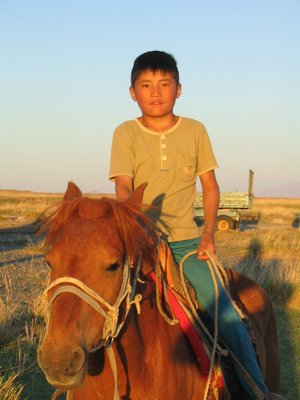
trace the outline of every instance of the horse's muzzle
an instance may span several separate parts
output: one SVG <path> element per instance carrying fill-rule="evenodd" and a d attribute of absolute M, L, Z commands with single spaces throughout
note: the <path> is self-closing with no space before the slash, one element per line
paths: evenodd
<path fill-rule="evenodd" d="M 44 373 L 49 384 L 60 389 L 69 390 L 81 385 L 84 379 L 86 373 L 87 359 L 85 351 L 80 347 L 71 350 L 69 349 L 59 350 L 54 350 L 52 346 L 46 346 L 42 344 L 39 348 L 37 352 L 38 363 Z"/>

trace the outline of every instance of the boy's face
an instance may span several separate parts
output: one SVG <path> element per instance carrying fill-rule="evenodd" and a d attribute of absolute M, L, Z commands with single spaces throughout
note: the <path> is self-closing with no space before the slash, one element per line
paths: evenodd
<path fill-rule="evenodd" d="M 181 85 L 177 83 L 173 75 L 169 72 L 158 71 L 154 72 L 148 70 L 141 73 L 136 80 L 134 86 L 130 88 L 130 94 L 133 100 L 137 102 L 140 109 L 143 115 L 147 115 L 149 117 L 162 117 L 173 113 L 173 108 L 177 98 L 181 95 Z"/>

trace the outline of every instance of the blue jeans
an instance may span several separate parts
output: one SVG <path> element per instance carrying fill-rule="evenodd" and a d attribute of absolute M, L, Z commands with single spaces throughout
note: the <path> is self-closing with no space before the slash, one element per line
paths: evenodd
<path fill-rule="evenodd" d="M 267 395 L 268 390 L 264 382 L 253 346 L 249 330 L 246 324 L 241 320 L 218 279 L 218 287 L 219 291 L 218 306 L 219 313 L 218 318 L 218 327 L 220 336 L 225 343 L 242 364 L 262 391 Z M 198 302 L 212 321 L 214 321 L 215 307 L 215 292 L 213 283 L 207 263 L 199 260 L 196 254 L 187 258 L 184 264 L 184 273 L 187 278 L 195 290 Z M 189 252 L 197 249 L 199 245 L 199 238 L 194 239 L 169 243 L 172 252 L 177 263 Z M 244 380 L 237 368 L 237 373 L 241 383 L 251 400 L 256 398 L 252 390 Z"/>

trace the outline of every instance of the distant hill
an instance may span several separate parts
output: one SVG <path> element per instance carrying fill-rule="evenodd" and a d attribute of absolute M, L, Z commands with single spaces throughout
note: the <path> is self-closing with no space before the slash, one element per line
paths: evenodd
<path fill-rule="evenodd" d="M 283 185 L 269 188 L 265 189 L 261 189 L 261 188 L 256 190 L 254 189 L 254 193 L 256 197 L 271 197 L 296 198 L 300 198 L 300 181 Z"/>

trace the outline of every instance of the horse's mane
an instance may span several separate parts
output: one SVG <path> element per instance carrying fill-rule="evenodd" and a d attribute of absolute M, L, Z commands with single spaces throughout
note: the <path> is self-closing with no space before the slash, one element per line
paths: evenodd
<path fill-rule="evenodd" d="M 142 254 L 147 258 L 147 261 L 152 263 L 156 261 L 157 233 L 149 217 L 147 217 L 141 209 L 127 201 L 122 202 L 117 200 L 105 197 L 98 199 L 92 199 L 85 197 L 80 197 L 69 201 L 64 200 L 61 206 L 46 221 L 42 229 L 47 231 L 46 242 L 45 240 L 46 247 L 50 247 L 58 237 L 60 230 L 74 218 L 79 217 L 85 220 L 90 220 L 100 218 L 107 218 L 111 219 L 111 223 L 115 223 L 119 235 L 125 246 L 127 255 L 131 262 L 135 262 L 138 257 Z"/>

